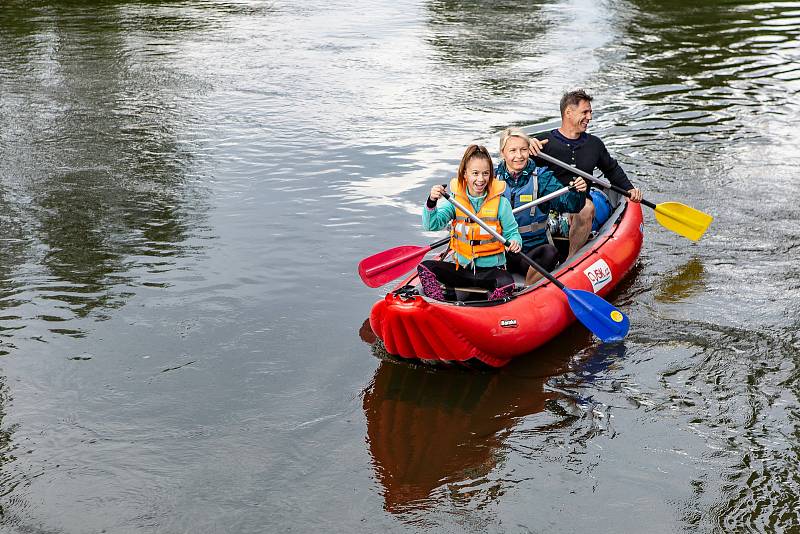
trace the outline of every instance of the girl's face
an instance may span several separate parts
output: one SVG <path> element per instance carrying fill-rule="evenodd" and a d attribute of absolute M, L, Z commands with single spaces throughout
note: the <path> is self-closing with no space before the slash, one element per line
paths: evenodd
<path fill-rule="evenodd" d="M 483 158 L 473 157 L 468 162 L 466 166 L 466 182 L 470 195 L 478 197 L 483 195 L 486 191 L 491 175 L 491 171 L 490 162 Z"/>
<path fill-rule="evenodd" d="M 509 137 L 501 153 L 504 160 L 509 171 L 513 173 L 517 173 L 523 170 L 527 164 L 529 156 L 529 144 L 525 139 L 514 136 Z"/>

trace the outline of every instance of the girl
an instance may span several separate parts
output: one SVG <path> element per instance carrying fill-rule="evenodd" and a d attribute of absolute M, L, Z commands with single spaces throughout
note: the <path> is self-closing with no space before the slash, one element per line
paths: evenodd
<path fill-rule="evenodd" d="M 475 286 L 489 290 L 488 299 L 495 300 L 510 295 L 514 288 L 513 276 L 505 270 L 505 247 L 448 202 L 437 208 L 437 202 L 446 188 L 442 185 L 435 185 L 431 189 L 427 203 L 423 211 L 423 226 L 425 230 L 438 231 L 450 224 L 451 237 L 450 246 L 454 252 L 455 263 L 433 260 L 423 261 L 417 268 L 424 292 L 427 296 L 439 300 L 445 299 L 440 282 L 448 286 Z M 517 254 L 521 249 L 522 240 L 509 201 L 503 195 L 506 186 L 504 182 L 495 179 L 494 167 L 486 147 L 471 144 L 466 150 L 459 165 L 457 178 L 452 179 L 450 185 L 453 197 L 465 207 L 471 207 L 476 215 L 509 241 L 508 250 Z"/>

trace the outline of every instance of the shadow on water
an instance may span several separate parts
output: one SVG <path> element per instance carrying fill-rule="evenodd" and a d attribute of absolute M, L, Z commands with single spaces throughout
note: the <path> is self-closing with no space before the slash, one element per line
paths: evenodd
<path fill-rule="evenodd" d="M 620 126 L 638 138 L 669 136 L 689 136 L 694 141 L 705 141 L 705 145 L 694 145 L 693 150 L 716 152 L 715 146 L 750 137 L 760 137 L 767 133 L 753 126 L 750 120 L 765 111 L 769 113 L 786 113 L 784 106 L 793 102 L 795 91 L 786 91 L 787 85 L 796 87 L 800 77 L 800 69 L 795 59 L 796 41 L 800 32 L 795 12 L 788 11 L 782 3 L 726 1 L 689 4 L 681 1 L 657 2 L 647 0 L 632 0 L 628 11 L 618 14 L 616 21 L 627 56 L 626 67 L 604 73 L 605 83 L 612 86 L 633 79 L 633 89 Z"/>
<path fill-rule="evenodd" d="M 509 2 L 499 5 L 494 2 L 470 2 L 447 0 L 436 0 L 428 3 L 429 18 L 428 22 L 433 34 L 429 39 L 430 44 L 440 53 L 443 60 L 459 67 L 471 69 L 494 68 L 516 61 L 524 53 L 525 49 L 531 42 L 535 42 L 540 34 L 530 31 L 531 26 L 538 26 L 541 19 L 540 9 L 535 5 L 520 1 Z M 461 30 L 455 33 L 452 27 L 457 27 Z"/>
<path fill-rule="evenodd" d="M 454 67 L 452 84 L 475 84 L 481 87 L 481 92 L 506 97 L 527 87 L 531 79 L 541 77 L 547 68 L 530 60 L 531 50 L 536 50 L 545 37 L 544 31 L 531 31 L 531 27 L 546 28 L 548 21 L 538 5 L 517 1 L 499 4 L 491 2 L 470 2 L 446 0 L 436 0 L 428 3 L 428 25 L 430 29 L 429 43 L 442 63 L 449 67 Z M 464 93 L 454 88 L 452 98 L 457 98 Z M 475 102 L 475 106 L 485 105 Z"/>
<path fill-rule="evenodd" d="M 11 193 L 0 185 L 0 226 L 4 234 L 0 238 L 0 357 L 9 354 L 10 350 L 17 347 L 10 341 L 16 331 L 24 327 L 20 324 L 15 323 L 21 318 L 12 310 L 21 305 L 22 301 L 14 297 L 20 284 L 15 279 L 13 275 L 26 260 L 26 256 L 30 255 L 30 239 L 25 227 L 21 222 L 20 209 L 10 198 Z"/>
<path fill-rule="evenodd" d="M 592 335 L 577 325 L 532 354 L 521 357 L 502 369 L 482 372 L 457 369 L 435 369 L 422 365 L 384 358 L 363 395 L 363 407 L 367 422 L 367 441 L 376 477 L 382 487 L 385 509 L 394 514 L 404 514 L 431 509 L 443 500 L 451 500 L 459 504 L 475 501 L 482 503 L 497 499 L 503 482 L 494 481 L 485 485 L 491 473 L 502 466 L 510 448 L 506 441 L 522 421 L 526 421 L 526 432 L 547 433 L 573 426 L 594 403 L 581 390 L 593 381 L 603 377 L 610 367 L 625 356 L 625 344 L 592 345 Z M 365 342 L 376 341 L 366 321 L 358 332 Z M 583 436 L 575 435 L 573 443 L 578 445 L 596 433 Z"/>
<path fill-rule="evenodd" d="M 667 303 L 675 303 L 686 299 L 694 295 L 701 293 L 706 290 L 705 277 L 705 270 L 701 258 L 693 258 L 675 270 L 676 272 L 666 277 L 659 283 L 657 292 L 654 297 L 656 301 Z"/>
<path fill-rule="evenodd" d="M 0 485 L 3 489 L 2 494 L 4 498 L 0 502 L 0 524 L 4 524 L 6 517 L 6 512 L 5 505 L 7 501 L 6 497 L 14 488 L 19 483 L 13 474 L 8 474 L 5 466 L 15 460 L 14 447 L 12 440 L 12 436 L 16 429 L 15 425 L 10 425 L 5 421 L 7 413 L 7 408 L 11 399 L 8 388 L 5 381 L 5 377 L 0 376 Z"/>
<path fill-rule="evenodd" d="M 364 394 L 363 406 L 367 421 L 367 440 L 376 476 L 382 487 L 386 511 L 400 513 L 429 507 L 439 499 L 433 494 L 437 489 L 484 477 L 493 470 L 502 459 L 504 437 L 512 430 L 518 419 L 544 410 L 546 401 L 559 396 L 544 390 L 545 378 L 522 380 L 514 384 L 500 374 L 434 371 L 413 365 L 383 361 Z"/>
<path fill-rule="evenodd" d="M 785 321 L 796 313 L 793 299 L 798 287 L 779 250 L 797 241 L 796 230 L 785 231 L 787 220 L 794 220 L 797 185 L 792 169 L 798 153 L 791 145 L 800 79 L 797 44 L 800 28 L 796 3 L 727 1 L 699 3 L 634 0 L 616 22 L 626 56 L 622 68 L 604 73 L 603 80 L 611 87 L 632 87 L 621 95 L 618 127 L 635 139 L 637 149 L 653 142 L 662 158 L 653 158 L 657 187 L 685 195 L 689 187 L 675 179 L 676 160 L 692 179 L 692 201 L 698 207 L 709 206 L 718 220 L 695 258 L 654 280 L 656 304 L 682 304 L 679 315 L 659 306 L 660 316 L 640 337 L 664 353 L 668 344 L 681 343 L 699 352 L 696 357 L 664 374 L 669 396 L 655 395 L 655 405 L 669 406 L 661 411 L 665 417 L 680 404 L 671 398 L 688 398 L 686 420 L 708 447 L 707 458 L 731 460 L 721 471 L 719 494 L 699 490 L 714 501 L 702 516 L 711 531 L 796 531 L 800 525 L 797 494 L 798 424 L 798 360 L 796 321 Z M 768 206 L 760 217 L 741 217 L 741 205 Z"/>
<path fill-rule="evenodd" d="M 109 21 L 114 27 L 121 21 L 132 22 L 135 27 L 162 32 L 203 29 L 219 23 L 214 15 L 255 15 L 267 13 L 274 10 L 273 2 L 247 3 L 211 0 L 201 0 L 189 2 L 176 2 L 169 0 L 61 0 L 54 2 L 47 0 L 7 0 L 2 3 L 4 8 L 0 13 L 0 24 L 9 32 L 13 32 L 18 35 L 32 35 L 47 25 L 50 17 L 62 17 L 72 14 L 81 13 L 95 17 L 110 14 L 113 18 Z M 123 17 L 119 10 L 130 7 L 146 7 L 151 8 L 147 15 L 138 19 Z M 176 4 L 184 4 L 196 10 L 197 16 L 191 16 L 191 11 L 184 10 L 180 11 L 175 10 Z"/>
<path fill-rule="evenodd" d="M 25 201 L 25 209 L 9 209 L 5 227 L 23 229 L 27 237 L 13 241 L 18 253 L 0 255 L 0 270 L 8 273 L 0 301 L 4 316 L 15 321 L 27 318 L 26 327 L 43 320 L 49 331 L 81 338 L 82 328 L 69 325 L 71 319 L 89 316 L 104 320 L 106 311 L 125 304 L 137 286 L 166 287 L 166 273 L 181 267 L 179 258 L 196 255 L 203 247 L 189 242 L 203 232 L 205 205 L 201 194 L 186 185 L 199 166 L 192 143 L 184 139 L 186 129 L 196 122 L 186 96 L 203 90 L 204 82 L 187 75 L 162 57 L 142 57 L 129 40 L 132 29 L 191 30 L 198 26 L 192 17 L 184 24 L 164 24 L 159 11 L 132 21 L 122 8 L 127 2 L 92 2 L 65 2 L 53 7 L 40 2 L 14 2 L 4 7 L 0 16 L 0 41 L 4 49 L 3 67 L 14 75 L 0 97 L 0 109 L 14 119 L 4 130 L 5 141 L 0 147 L 0 184 Z"/>

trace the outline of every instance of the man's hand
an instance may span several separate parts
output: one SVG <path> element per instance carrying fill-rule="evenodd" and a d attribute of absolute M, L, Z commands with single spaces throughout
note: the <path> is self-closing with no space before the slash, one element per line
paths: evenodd
<path fill-rule="evenodd" d="M 548 139 L 541 140 L 531 137 L 530 140 L 529 148 L 532 156 L 538 156 L 543 150 L 544 144 L 548 143 Z"/>
<path fill-rule="evenodd" d="M 627 191 L 629 192 L 631 201 L 632 201 L 636 203 L 640 203 L 642 200 L 642 193 L 638 188 L 634 188 Z"/>

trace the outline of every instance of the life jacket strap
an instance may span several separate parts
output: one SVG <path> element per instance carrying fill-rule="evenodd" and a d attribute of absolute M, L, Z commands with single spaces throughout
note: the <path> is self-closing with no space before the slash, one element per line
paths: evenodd
<path fill-rule="evenodd" d="M 523 226 L 520 226 L 518 230 L 521 234 L 526 233 L 538 231 L 544 229 L 548 226 L 546 220 L 545 222 L 535 223 Z"/>
<path fill-rule="evenodd" d="M 473 224 L 473 221 L 469 218 L 465 216 L 458 215 L 454 218 L 459 222 L 461 222 L 469 224 Z M 480 218 L 484 222 L 496 222 L 500 219 L 497 217 L 493 217 L 485 216 Z"/>

